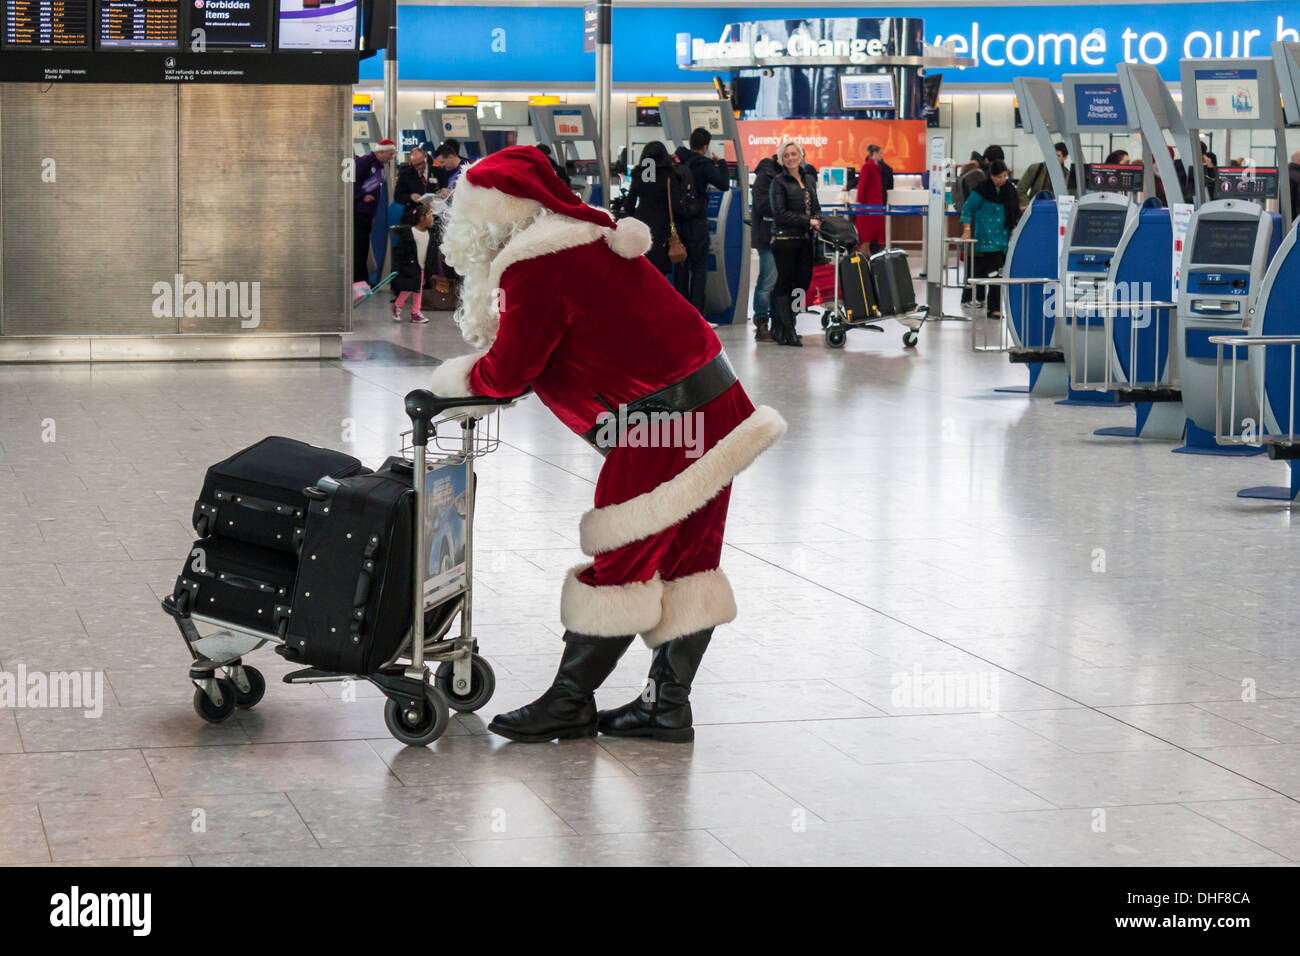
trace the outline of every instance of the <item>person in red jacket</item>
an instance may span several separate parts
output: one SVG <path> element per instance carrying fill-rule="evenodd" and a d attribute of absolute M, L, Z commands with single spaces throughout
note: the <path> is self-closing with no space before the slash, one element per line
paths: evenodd
<path fill-rule="evenodd" d="M 773 408 L 753 406 L 709 325 L 644 256 L 652 241 L 647 226 L 632 217 L 615 224 L 606 211 L 586 206 L 562 182 L 536 147 L 520 146 L 500 150 L 466 169 L 449 209 L 443 248 L 447 261 L 465 278 L 456 318 L 466 341 L 487 351 L 448 360 L 435 370 L 431 390 L 443 396 L 512 397 L 531 389 L 556 417 L 605 456 L 590 509 L 579 522 L 580 547 L 592 560 L 569 571 L 559 595 L 565 647 L 553 685 L 536 701 L 493 719 L 488 729 L 514 740 L 530 742 L 606 734 L 684 741 L 694 739 L 688 692 L 714 628 L 735 618 L 734 595 L 719 565 L 732 479 L 785 432 L 785 423 Z M 638 633 L 653 650 L 649 691 L 617 710 L 597 712 L 593 695 Z"/>
<path fill-rule="evenodd" d="M 882 169 L 878 161 L 882 151 L 878 145 L 869 145 L 867 151 L 867 157 L 860 171 L 856 200 L 857 204 L 884 206 Z M 886 236 L 884 215 L 858 215 L 855 223 L 858 233 L 860 246 L 865 246 L 867 251 L 872 254 L 884 248 Z"/>

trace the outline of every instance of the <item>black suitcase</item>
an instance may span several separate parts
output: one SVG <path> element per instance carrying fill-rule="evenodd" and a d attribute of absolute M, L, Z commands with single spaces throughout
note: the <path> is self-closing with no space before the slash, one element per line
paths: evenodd
<path fill-rule="evenodd" d="M 854 324 L 872 321 L 880 316 L 868 260 L 865 256 L 855 253 L 840 259 L 839 267 L 839 279 L 841 300 L 845 315 L 845 321 Z"/>
<path fill-rule="evenodd" d="M 916 310 L 915 292 L 908 259 L 906 253 L 900 250 L 884 250 L 871 257 L 870 266 L 881 314 L 886 316 L 906 314 Z"/>
<path fill-rule="evenodd" d="M 300 545 L 308 501 L 302 490 L 324 476 L 342 478 L 369 472 L 359 460 L 349 455 L 286 438 L 271 436 L 210 467 L 206 474 L 202 490 L 193 510 L 193 524 L 200 536 L 217 535 L 293 554 Z"/>
<path fill-rule="evenodd" d="M 322 499 L 310 501 L 284 657 L 329 671 L 361 675 L 374 673 L 397 652 L 410 625 L 413 602 L 412 558 L 415 496 L 409 471 L 390 461 L 377 473 L 319 482 Z"/>
<path fill-rule="evenodd" d="M 852 219 L 846 216 L 834 215 L 824 215 L 821 220 L 821 226 L 819 232 L 820 237 L 839 249 L 851 252 L 856 249 L 859 239 L 855 225 Z"/>
<path fill-rule="evenodd" d="M 285 553 L 222 537 L 209 537 L 195 542 L 175 585 L 173 599 L 189 613 L 272 634 L 278 633 L 279 620 L 287 616 L 292 596 L 297 563 L 294 557 Z"/>

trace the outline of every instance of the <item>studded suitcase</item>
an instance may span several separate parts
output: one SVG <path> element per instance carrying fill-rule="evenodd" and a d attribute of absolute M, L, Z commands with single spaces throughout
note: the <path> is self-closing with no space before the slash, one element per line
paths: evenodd
<path fill-rule="evenodd" d="M 292 554 L 296 552 L 303 533 L 308 501 L 303 490 L 325 476 L 341 478 L 369 472 L 356 457 L 287 438 L 271 436 L 208 468 L 200 495 L 194 506 L 192 522 L 200 536 L 218 535 Z"/>
<path fill-rule="evenodd" d="M 186 607 L 189 613 L 244 628 L 271 634 L 278 633 L 279 620 L 286 617 L 292 597 L 297 563 L 294 557 L 279 551 L 221 537 L 211 537 L 195 541 L 174 587 L 173 595 L 178 605 Z"/>

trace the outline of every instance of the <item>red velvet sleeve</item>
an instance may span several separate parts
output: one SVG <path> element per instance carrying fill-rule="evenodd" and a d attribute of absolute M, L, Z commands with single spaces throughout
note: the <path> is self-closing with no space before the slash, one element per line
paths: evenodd
<path fill-rule="evenodd" d="M 553 287 L 554 277 L 540 259 L 525 261 L 507 269 L 501 283 L 502 309 L 497 337 L 489 350 L 474 366 L 470 373 L 469 384 L 474 394 L 490 397 L 511 397 L 524 393 L 545 367 L 552 352 L 566 331 L 568 318 L 564 297 Z"/>

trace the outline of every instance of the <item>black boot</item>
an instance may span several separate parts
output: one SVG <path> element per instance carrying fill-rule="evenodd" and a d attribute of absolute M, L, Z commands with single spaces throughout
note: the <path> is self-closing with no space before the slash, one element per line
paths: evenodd
<path fill-rule="evenodd" d="M 657 647 L 653 655 L 646 691 L 635 700 L 614 710 L 600 712 L 598 716 L 599 731 L 611 736 L 646 737 L 667 742 L 689 742 L 695 739 L 689 697 L 691 686 L 712 634 L 712 628 L 675 639 Z"/>
<path fill-rule="evenodd" d="M 515 741 L 532 742 L 595 736 L 597 732 L 594 692 L 614 669 L 634 637 L 596 637 L 566 632 L 564 652 L 551 687 L 537 700 L 516 710 L 495 717 L 489 725 L 488 730 Z"/>

